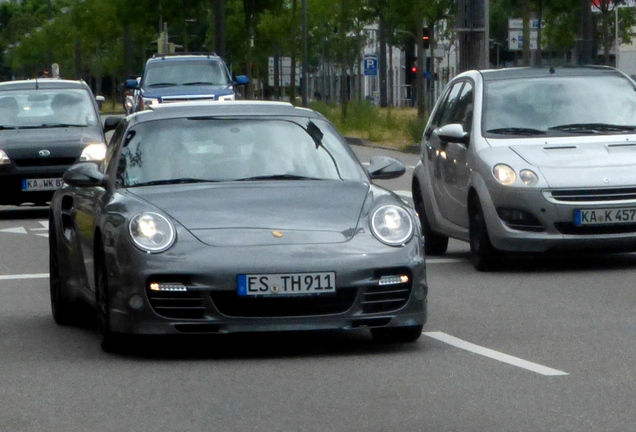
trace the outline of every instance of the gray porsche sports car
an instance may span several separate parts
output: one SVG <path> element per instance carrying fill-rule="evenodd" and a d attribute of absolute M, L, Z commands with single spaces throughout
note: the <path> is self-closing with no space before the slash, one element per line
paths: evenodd
<path fill-rule="evenodd" d="M 538 67 L 464 72 L 451 81 L 434 108 L 422 138 L 420 160 L 414 171 L 412 187 L 414 203 L 421 220 L 427 255 L 445 254 L 449 237 L 470 242 L 473 263 L 477 270 L 495 270 L 508 252 L 599 251 L 636 251 L 636 84 L 622 72 L 609 67 Z"/>
<path fill-rule="evenodd" d="M 50 286 L 53 317 L 58 324 L 74 322 L 80 301 L 96 307 L 101 345 L 107 351 L 117 346 L 122 334 L 202 334 L 271 331 L 369 328 L 376 340 L 408 342 L 417 340 L 426 321 L 427 285 L 420 224 L 414 211 L 395 194 L 372 183 L 372 179 L 393 178 L 405 173 L 405 166 L 393 158 L 374 156 L 365 170 L 341 136 L 321 114 L 285 103 L 240 101 L 231 103 L 201 102 L 165 104 L 124 118 L 106 118 L 105 129 L 116 128 L 103 161 L 74 164 L 64 175 L 64 186 L 55 193 L 50 208 Z"/>

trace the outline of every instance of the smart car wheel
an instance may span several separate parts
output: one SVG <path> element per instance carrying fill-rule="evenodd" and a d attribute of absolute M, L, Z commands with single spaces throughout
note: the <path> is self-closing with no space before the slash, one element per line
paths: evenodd
<path fill-rule="evenodd" d="M 435 256 L 443 255 L 447 251 L 449 238 L 448 237 L 434 232 L 432 231 L 426 215 L 419 187 L 415 186 L 413 190 L 414 202 L 414 206 L 419 218 L 421 224 L 424 237 L 424 246 L 425 254 Z"/>
<path fill-rule="evenodd" d="M 492 244 L 489 238 L 487 227 L 482 208 L 478 198 L 474 197 L 471 201 L 469 207 L 469 228 L 470 246 L 472 261 L 475 268 L 479 271 L 489 271 L 494 270 L 498 267 L 500 259 L 500 253 Z"/>
<path fill-rule="evenodd" d="M 96 255 L 96 288 L 95 292 L 96 298 L 95 300 L 97 320 L 97 328 L 100 344 L 103 350 L 107 352 L 111 352 L 116 351 L 119 347 L 119 339 L 118 335 L 112 332 L 110 326 L 110 302 L 107 270 L 104 256 L 102 251 Z"/>
<path fill-rule="evenodd" d="M 423 325 L 419 325 L 417 326 L 394 327 L 386 328 L 373 328 L 370 330 L 373 338 L 376 342 L 383 343 L 406 343 L 415 342 L 422 335 Z"/>
<path fill-rule="evenodd" d="M 57 242 L 57 237 L 55 231 L 55 224 L 52 218 L 49 221 L 49 263 L 50 273 L 49 277 L 51 309 L 53 317 L 56 323 L 60 325 L 64 325 L 73 324 L 77 318 L 77 306 L 76 302 L 68 292 L 67 282 L 60 273 Z"/>

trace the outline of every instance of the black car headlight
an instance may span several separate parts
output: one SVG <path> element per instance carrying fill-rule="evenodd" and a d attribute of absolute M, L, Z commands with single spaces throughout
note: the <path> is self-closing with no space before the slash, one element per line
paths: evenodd
<path fill-rule="evenodd" d="M 395 246 L 399 246 L 409 241 L 413 235 L 413 223 L 412 219 L 406 210 L 396 205 L 385 205 L 376 209 L 371 215 L 370 220 L 370 224 L 373 234 L 382 242 L 388 245 Z"/>
<path fill-rule="evenodd" d="M 166 218 L 160 214 L 149 212 L 136 214 L 129 222 L 129 233 L 135 245 L 140 249 L 146 252 L 153 253 L 163 252 L 172 246 L 175 240 L 175 229 L 171 222 Z"/>

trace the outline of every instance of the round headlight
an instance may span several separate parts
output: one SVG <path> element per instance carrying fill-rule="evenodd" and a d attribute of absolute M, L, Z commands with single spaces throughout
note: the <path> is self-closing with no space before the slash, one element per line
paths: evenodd
<path fill-rule="evenodd" d="M 100 161 L 104 159 L 106 154 L 107 149 L 106 144 L 102 143 L 93 143 L 95 144 L 90 144 L 85 147 L 80 157 L 79 161 Z"/>
<path fill-rule="evenodd" d="M 537 184 L 539 179 L 538 178 L 537 174 L 530 170 L 525 169 L 520 171 L 519 176 L 521 180 L 525 185 L 529 186 L 533 186 Z"/>
<path fill-rule="evenodd" d="M 174 244 L 175 236 L 175 230 L 172 224 L 163 216 L 156 213 L 146 212 L 135 215 L 129 222 L 129 233 L 135 245 L 143 251 L 156 253 L 165 251 Z"/>
<path fill-rule="evenodd" d="M 413 234 L 413 223 L 411 217 L 405 209 L 395 205 L 385 205 L 375 210 L 372 214 L 370 219 L 370 223 L 373 234 L 382 242 L 388 245 L 395 246 L 401 245 L 410 240 Z"/>
<path fill-rule="evenodd" d="M 493 171 L 494 177 L 503 185 L 509 186 L 513 184 L 516 180 L 516 174 L 514 170 L 510 166 L 503 164 L 498 164 L 494 166 Z"/>

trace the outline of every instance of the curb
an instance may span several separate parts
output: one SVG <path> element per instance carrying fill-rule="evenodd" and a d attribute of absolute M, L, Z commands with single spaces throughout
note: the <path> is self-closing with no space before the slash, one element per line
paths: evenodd
<path fill-rule="evenodd" d="M 415 154 L 419 154 L 420 150 L 420 146 L 418 144 L 414 144 L 398 148 L 382 145 L 363 138 L 355 137 L 345 136 L 345 140 L 346 140 L 348 144 L 352 145 L 372 147 L 379 148 L 396 151 L 404 153 Z"/>

